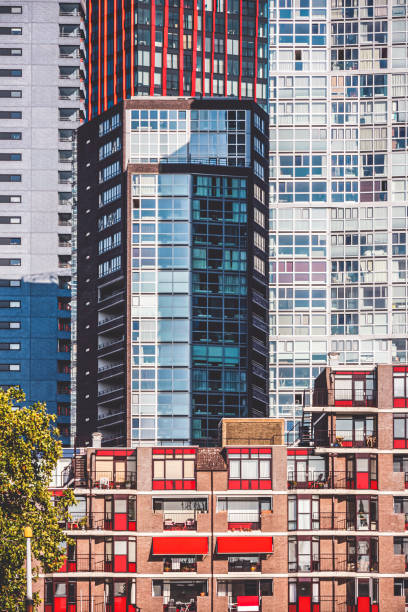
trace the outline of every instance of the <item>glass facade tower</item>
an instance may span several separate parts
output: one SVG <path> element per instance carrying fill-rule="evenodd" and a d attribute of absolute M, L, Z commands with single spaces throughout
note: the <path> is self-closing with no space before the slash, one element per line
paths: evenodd
<path fill-rule="evenodd" d="M 78 427 L 82 434 L 102 431 L 104 444 L 132 444 L 173 443 L 211 445 L 217 442 L 219 421 L 223 417 L 265 416 L 268 411 L 268 177 L 268 117 L 256 103 L 243 101 L 141 98 L 125 102 L 83 126 L 79 131 L 78 286 Z"/>
<path fill-rule="evenodd" d="M 281 0 L 270 0 L 270 229 L 271 371 L 270 383 L 271 415 L 285 416 L 289 431 L 301 414 L 304 388 L 308 389 L 323 365 L 335 357 L 341 365 L 407 362 L 407 306 L 406 199 L 407 177 L 407 18 L 405 0 Z"/>

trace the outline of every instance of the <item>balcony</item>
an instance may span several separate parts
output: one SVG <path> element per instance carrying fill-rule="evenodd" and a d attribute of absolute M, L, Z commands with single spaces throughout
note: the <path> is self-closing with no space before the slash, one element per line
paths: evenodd
<path fill-rule="evenodd" d="M 378 560 L 369 555 L 349 555 L 336 553 L 334 556 L 330 555 L 314 555 L 308 558 L 300 559 L 297 561 L 288 561 L 288 570 L 290 573 L 331 572 L 352 572 L 375 573 L 379 571 L 378 566 Z"/>
<path fill-rule="evenodd" d="M 136 473 L 130 472 L 102 472 L 96 471 L 92 476 L 92 487 L 102 489 L 132 489 L 136 488 Z"/>
<path fill-rule="evenodd" d="M 198 511 L 194 510 L 178 511 L 169 511 L 163 510 L 163 530 L 168 531 L 193 531 L 197 530 L 197 519 Z"/>
<path fill-rule="evenodd" d="M 164 559 L 163 568 L 163 572 L 197 572 L 197 560 L 195 556 L 193 557 L 169 557 Z"/>
<path fill-rule="evenodd" d="M 250 557 L 246 557 L 228 557 L 228 572 L 261 572 L 261 562 L 259 556 Z"/>
<path fill-rule="evenodd" d="M 299 475 L 296 479 L 294 474 L 288 473 L 288 490 L 298 490 L 311 489 L 315 490 L 324 489 L 369 489 L 378 490 L 378 479 L 373 477 L 367 472 L 362 472 L 330 471 L 315 475 L 310 475 L 301 480 Z"/>
<path fill-rule="evenodd" d="M 314 432 L 314 441 L 316 446 L 321 447 L 350 448 L 377 448 L 377 431 L 369 429 L 363 430 L 338 430 L 332 431 L 325 429 L 316 429 Z"/>

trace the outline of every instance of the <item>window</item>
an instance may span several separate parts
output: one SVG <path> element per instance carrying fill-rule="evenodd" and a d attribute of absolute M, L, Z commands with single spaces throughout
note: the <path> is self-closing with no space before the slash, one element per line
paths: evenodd
<path fill-rule="evenodd" d="M 393 424 L 393 428 L 394 448 L 408 448 L 408 415 L 402 414 L 398 414 L 394 415 Z"/>
<path fill-rule="evenodd" d="M 22 154 L 20 153 L 0 153 L 0 161 L 21 161 L 22 158 Z"/>
<path fill-rule="evenodd" d="M 0 266 L 20 266 L 21 264 L 21 259 L 17 258 L 9 259 L 4 258 L 0 258 Z"/>
<path fill-rule="evenodd" d="M 0 366 L 0 372 L 18 372 L 22 369 L 21 368 L 20 364 L 7 364 L 1 363 Z"/>
<path fill-rule="evenodd" d="M 99 207 L 102 207 L 120 198 L 121 196 L 121 185 L 120 183 L 108 189 L 99 194 Z"/>
<path fill-rule="evenodd" d="M 175 488 L 188 489 L 195 489 L 195 449 L 176 449 L 153 449 L 153 489 Z M 171 483 L 164 481 L 173 481 Z"/>
<path fill-rule="evenodd" d="M 408 397 L 408 368 L 401 366 L 396 366 L 393 370 L 393 391 L 394 401 L 393 403 L 394 407 L 407 407 Z"/>
<path fill-rule="evenodd" d="M 265 262 L 257 256 L 254 256 L 254 270 L 260 274 L 264 276 L 265 276 Z"/>
<path fill-rule="evenodd" d="M 21 348 L 21 347 L 20 343 L 8 343 L 0 342 L 0 351 L 5 350 L 20 350 Z"/>
<path fill-rule="evenodd" d="M 0 69 L 0 78 L 3 77 L 21 77 L 22 75 L 22 70 L 20 69 Z"/>
<path fill-rule="evenodd" d="M 98 277 L 101 278 L 108 275 L 120 270 L 121 266 L 121 256 L 117 256 L 98 265 Z"/>
<path fill-rule="evenodd" d="M 0 27 L 0 35 L 22 35 L 22 28 L 20 27 Z"/>
<path fill-rule="evenodd" d="M 0 245 L 21 245 L 21 238 L 17 237 L 0 237 Z"/>
<path fill-rule="evenodd" d="M 0 182 L 21 182 L 22 176 L 19 174 L 0 174 Z"/>
<path fill-rule="evenodd" d="M 120 161 L 117 161 L 99 171 L 99 183 L 102 183 L 107 181 L 113 178 L 118 175 L 121 171 L 121 166 Z"/>
<path fill-rule="evenodd" d="M 22 49 L 20 48 L 0 48 L 0 56 L 21 56 L 22 54 Z"/>
<path fill-rule="evenodd" d="M 0 98 L 21 98 L 22 94 L 21 89 L 0 89 Z"/>
<path fill-rule="evenodd" d="M 100 137 L 106 134 L 120 126 L 121 122 L 120 115 L 116 114 L 111 117 L 105 120 L 99 124 L 99 137 Z"/>
<path fill-rule="evenodd" d="M 21 222 L 21 217 L 18 217 L 0 216 L 0 224 L 20 224 Z"/>
<path fill-rule="evenodd" d="M 0 140 L 21 140 L 22 138 L 22 133 L 20 132 L 0 132 Z"/>
<path fill-rule="evenodd" d="M 21 323 L 18 321 L 11 321 L 13 322 L 7 321 L 0 321 L 0 329 L 20 329 L 21 327 Z"/>
<path fill-rule="evenodd" d="M 0 279 L 0 287 L 20 287 L 21 285 L 21 281 L 18 279 Z"/>
<path fill-rule="evenodd" d="M 20 111 L 0 111 L 0 119 L 21 119 L 22 117 L 22 112 Z"/>
<path fill-rule="evenodd" d="M 271 480 L 271 453 L 267 449 L 263 450 L 253 449 L 249 451 L 242 451 L 239 449 L 229 449 L 228 454 L 229 488 L 263 488 L 263 486 L 270 486 Z"/>
<path fill-rule="evenodd" d="M 22 12 L 22 6 L 16 5 L 18 6 L 14 6 L 0 5 L 0 14 L 21 14 Z"/>
<path fill-rule="evenodd" d="M 21 307 L 21 303 L 20 301 L 16 301 L 0 300 L 0 308 L 19 308 Z"/>

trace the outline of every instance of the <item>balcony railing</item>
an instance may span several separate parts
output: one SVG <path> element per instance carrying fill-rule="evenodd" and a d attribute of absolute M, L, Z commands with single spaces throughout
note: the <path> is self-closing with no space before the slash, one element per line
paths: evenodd
<path fill-rule="evenodd" d="M 345 471 L 337 471 L 333 472 L 325 472 L 318 475 L 320 476 L 312 475 L 306 476 L 306 478 L 301 480 L 294 474 L 290 472 L 288 474 L 288 489 L 352 489 L 357 488 L 357 479 L 356 474 L 348 473 Z M 371 478 L 371 480 L 376 480 L 376 478 Z"/>
<path fill-rule="evenodd" d="M 238 530 L 246 531 L 257 530 L 261 529 L 261 521 L 259 513 L 249 512 L 230 512 L 228 515 L 228 529 L 233 531 Z"/>
<path fill-rule="evenodd" d="M 111 555 L 99 554 L 92 554 L 91 556 L 87 555 L 77 555 L 74 559 L 70 559 L 66 561 L 60 570 L 60 572 L 102 572 L 113 572 L 113 558 Z"/>
<path fill-rule="evenodd" d="M 64 528 L 71 531 L 84 530 L 91 530 L 95 529 L 100 530 L 113 530 L 113 518 L 112 513 L 106 512 L 78 513 L 72 512 L 70 520 L 66 522 Z"/>
<path fill-rule="evenodd" d="M 371 432 L 343 430 L 329 431 L 327 429 L 317 430 L 314 431 L 314 441 L 317 446 L 344 447 L 356 447 L 377 448 L 377 432 L 375 431 Z"/>
<path fill-rule="evenodd" d="M 96 471 L 92 477 L 92 485 L 94 488 L 107 489 L 125 489 L 136 488 L 136 473 L 128 472 L 102 472 Z"/>
<path fill-rule="evenodd" d="M 194 510 L 188 511 L 169 511 L 163 510 L 163 529 L 169 531 L 183 531 L 181 530 L 193 531 L 197 529 L 197 518 L 198 512 Z"/>
<path fill-rule="evenodd" d="M 342 555 L 337 553 L 333 556 L 329 555 L 312 556 L 298 561 L 288 561 L 289 572 L 330 572 L 334 571 L 339 572 L 364 572 L 369 573 L 374 572 L 378 572 L 378 561 L 369 557 L 369 555 Z"/>
<path fill-rule="evenodd" d="M 247 559 L 241 558 L 243 559 L 239 559 L 232 561 L 228 561 L 228 572 L 261 572 L 261 565 L 260 561 L 252 561 Z"/>
<path fill-rule="evenodd" d="M 187 558 L 182 558 L 174 557 L 176 558 L 171 558 L 164 561 L 163 568 L 163 572 L 197 572 L 197 562 L 195 557 Z"/>

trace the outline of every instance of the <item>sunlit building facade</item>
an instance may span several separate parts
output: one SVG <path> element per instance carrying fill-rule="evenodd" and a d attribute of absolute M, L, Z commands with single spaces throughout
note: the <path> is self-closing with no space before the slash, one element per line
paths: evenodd
<path fill-rule="evenodd" d="M 270 381 L 271 415 L 286 417 L 289 432 L 302 412 L 303 389 L 308 389 L 321 368 L 331 360 L 341 364 L 397 363 L 407 361 L 407 272 L 406 246 L 407 132 L 407 22 L 405 2 L 400 0 L 378 1 L 309 0 L 298 2 L 271 0 L 270 5 L 270 190 L 271 194 L 270 229 L 271 372 Z"/>

